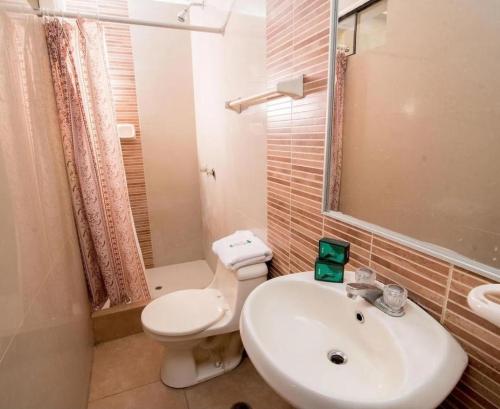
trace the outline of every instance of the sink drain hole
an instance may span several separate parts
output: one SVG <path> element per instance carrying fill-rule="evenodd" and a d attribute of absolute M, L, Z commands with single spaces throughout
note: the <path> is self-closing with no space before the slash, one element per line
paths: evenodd
<path fill-rule="evenodd" d="M 364 323 L 365 320 L 364 315 L 360 312 L 356 312 L 356 318 L 358 322 L 363 323 Z"/>
<path fill-rule="evenodd" d="M 347 358 L 346 354 L 341 351 L 337 350 L 332 350 L 328 352 L 327 356 L 329 360 L 333 363 L 337 365 L 342 365 L 346 363 L 347 363 Z"/>
<path fill-rule="evenodd" d="M 250 405 L 245 402 L 238 402 L 231 406 L 231 409 L 252 409 Z"/>

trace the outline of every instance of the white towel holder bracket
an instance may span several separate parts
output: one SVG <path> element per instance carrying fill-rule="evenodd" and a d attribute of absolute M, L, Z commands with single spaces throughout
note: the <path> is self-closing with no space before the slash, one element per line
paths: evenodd
<path fill-rule="evenodd" d="M 244 98 L 240 98 L 226 102 L 225 107 L 238 113 L 240 113 L 245 109 L 252 105 L 258 104 L 274 98 L 285 96 L 288 96 L 294 99 L 300 99 L 304 97 L 304 76 L 303 74 L 295 78 L 281 81 L 279 81 L 274 88 L 265 92 Z"/>

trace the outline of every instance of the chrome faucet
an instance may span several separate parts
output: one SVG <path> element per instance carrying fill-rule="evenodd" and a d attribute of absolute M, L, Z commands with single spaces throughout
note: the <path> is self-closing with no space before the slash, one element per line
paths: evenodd
<path fill-rule="evenodd" d="M 377 299 L 383 296 L 383 292 L 380 288 L 373 284 L 361 283 L 355 282 L 357 283 L 347 283 L 346 288 L 347 296 L 352 299 L 356 299 L 357 296 L 364 298 L 372 304 L 374 304 Z"/>
<path fill-rule="evenodd" d="M 389 284 L 381 288 L 374 284 L 365 282 L 356 282 L 346 284 L 346 291 L 348 298 L 355 299 L 360 296 L 383 312 L 394 317 L 399 317 L 403 316 L 405 312 L 403 308 L 407 298 L 407 291 L 405 288 L 395 284 Z M 375 272 L 372 271 L 370 279 L 375 283 Z M 369 269 L 365 268 L 362 273 L 366 274 Z M 358 274 L 356 274 L 358 280 Z"/>

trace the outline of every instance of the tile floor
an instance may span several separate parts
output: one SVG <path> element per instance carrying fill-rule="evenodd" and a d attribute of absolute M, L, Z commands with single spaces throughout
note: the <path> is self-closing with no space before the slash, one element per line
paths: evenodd
<path fill-rule="evenodd" d="M 265 382 L 256 371 L 247 357 L 237 368 L 229 373 L 192 387 L 180 390 L 169 388 L 161 383 L 159 374 L 163 351 L 160 345 L 147 337 L 143 332 L 116 340 L 100 344 L 95 347 L 94 360 L 92 371 L 88 409 L 230 409 L 234 403 L 243 401 L 251 405 L 252 409 L 292 409 L 292 407 L 276 394 Z"/>

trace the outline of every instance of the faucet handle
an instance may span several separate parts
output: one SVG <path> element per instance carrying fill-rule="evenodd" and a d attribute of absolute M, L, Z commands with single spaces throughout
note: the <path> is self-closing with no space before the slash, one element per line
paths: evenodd
<path fill-rule="evenodd" d="M 396 284 L 389 284 L 383 287 L 383 303 L 393 311 L 396 312 L 402 311 L 403 307 L 407 300 L 407 290 L 403 287 Z"/>
<path fill-rule="evenodd" d="M 359 267 L 355 272 L 355 281 L 358 283 L 375 284 L 376 278 L 376 272 L 372 269 L 368 267 Z"/>

